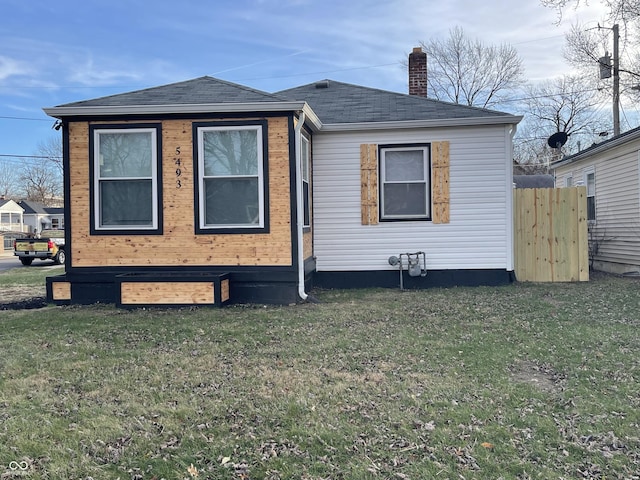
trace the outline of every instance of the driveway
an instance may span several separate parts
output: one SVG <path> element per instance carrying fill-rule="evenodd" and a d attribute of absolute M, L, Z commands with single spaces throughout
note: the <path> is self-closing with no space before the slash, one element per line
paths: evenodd
<path fill-rule="evenodd" d="M 51 260 L 44 260 L 46 261 L 34 260 L 31 266 L 26 267 L 22 265 L 18 257 L 12 255 L 8 255 L 0 254 L 0 272 L 1 272 L 15 268 L 42 268 L 53 267 L 57 265 Z"/>

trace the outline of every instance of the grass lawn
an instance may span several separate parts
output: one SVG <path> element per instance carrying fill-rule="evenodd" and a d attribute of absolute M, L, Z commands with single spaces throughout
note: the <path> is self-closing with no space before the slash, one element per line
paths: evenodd
<path fill-rule="evenodd" d="M 57 479 L 429 479 L 640 479 L 640 280 L 601 275 L 587 284 L 522 284 L 493 288 L 459 288 L 404 292 L 392 290 L 315 291 L 322 303 L 283 307 L 235 306 L 220 309 L 118 310 L 110 306 L 64 307 L 0 311 L 0 478 Z"/>

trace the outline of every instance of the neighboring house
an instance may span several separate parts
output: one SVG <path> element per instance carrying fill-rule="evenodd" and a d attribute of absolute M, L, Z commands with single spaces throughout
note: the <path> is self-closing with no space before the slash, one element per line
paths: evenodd
<path fill-rule="evenodd" d="M 46 207 L 44 204 L 33 201 L 23 200 L 17 203 L 24 209 L 24 223 L 28 228 L 28 232 L 36 234 L 46 229 L 64 229 L 64 208 L 58 207 Z"/>
<path fill-rule="evenodd" d="M 553 175 L 545 174 L 533 174 L 531 175 L 513 175 L 515 189 L 516 188 L 554 188 L 555 184 L 555 180 Z"/>
<path fill-rule="evenodd" d="M 306 298 L 310 287 L 399 286 L 399 265 L 391 265 L 390 256 L 412 264 L 413 277 L 404 272 L 404 286 L 410 288 L 444 285 L 508 283 L 513 280 L 512 183 L 512 139 L 521 116 L 441 102 L 417 96 L 415 91 L 408 95 L 327 80 L 271 94 L 210 77 L 201 77 L 189 81 L 45 109 L 46 113 L 63 121 L 67 258 L 65 275 L 48 279 L 48 298 L 59 303 L 114 302 L 120 305 L 244 302 L 291 303 Z M 426 76 L 424 53 L 414 50 L 409 63 L 410 88 L 418 77 L 424 88 Z"/>
<path fill-rule="evenodd" d="M 15 201 L 2 198 L 0 201 L 0 232 L 24 232 L 24 222 L 23 215 L 24 209 L 17 203 Z"/>
<path fill-rule="evenodd" d="M 587 190 L 587 216 L 589 228 L 590 255 L 593 267 L 598 270 L 621 274 L 631 273 L 636 274 L 640 273 L 640 128 L 636 128 L 620 135 L 590 147 L 578 153 L 564 158 L 551 165 L 556 179 L 556 187 L 584 185 Z"/>

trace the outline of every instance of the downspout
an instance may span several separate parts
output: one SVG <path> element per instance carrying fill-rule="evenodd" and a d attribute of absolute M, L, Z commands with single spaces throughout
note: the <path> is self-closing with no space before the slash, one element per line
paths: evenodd
<path fill-rule="evenodd" d="M 513 159 L 514 157 L 513 140 L 517 132 L 517 124 L 513 124 L 510 133 L 510 146 L 507 177 L 508 181 L 507 196 L 507 201 L 509 218 L 507 222 L 508 227 L 507 232 L 508 243 L 510 247 L 509 252 L 509 257 L 507 264 L 507 268 L 514 272 L 515 277 L 515 257 L 514 206 L 514 191 L 515 187 L 513 181 Z"/>
<path fill-rule="evenodd" d="M 305 113 L 301 111 L 295 130 L 295 150 L 296 194 L 297 238 L 298 287 L 298 295 L 304 302 L 309 297 L 305 291 L 305 280 L 304 257 L 303 241 L 304 219 L 304 214 L 303 210 L 304 206 L 303 198 L 302 177 L 301 161 L 302 149 L 301 131 L 305 121 Z"/>

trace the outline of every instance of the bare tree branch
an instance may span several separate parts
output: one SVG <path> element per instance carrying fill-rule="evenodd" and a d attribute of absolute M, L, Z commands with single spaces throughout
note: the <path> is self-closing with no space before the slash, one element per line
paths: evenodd
<path fill-rule="evenodd" d="M 446 40 L 432 39 L 421 44 L 427 54 L 428 70 L 427 80 L 429 96 L 436 99 L 466 105 L 488 108 L 499 104 L 511 96 L 516 89 L 524 84 L 524 72 L 522 61 L 513 47 L 508 45 L 494 46 L 486 46 L 481 41 L 468 39 L 461 27 L 454 27 Z"/>

